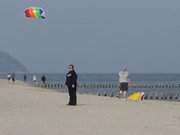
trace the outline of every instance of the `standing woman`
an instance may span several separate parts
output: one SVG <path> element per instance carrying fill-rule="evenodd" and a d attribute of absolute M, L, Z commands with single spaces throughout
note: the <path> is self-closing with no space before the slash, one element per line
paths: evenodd
<path fill-rule="evenodd" d="M 69 95 L 69 101 L 68 105 L 76 105 L 77 103 L 77 98 L 76 94 L 77 86 L 77 75 L 75 71 L 73 63 L 72 65 L 71 63 L 68 67 L 68 73 L 66 75 L 66 81 L 65 83 L 68 89 Z"/>

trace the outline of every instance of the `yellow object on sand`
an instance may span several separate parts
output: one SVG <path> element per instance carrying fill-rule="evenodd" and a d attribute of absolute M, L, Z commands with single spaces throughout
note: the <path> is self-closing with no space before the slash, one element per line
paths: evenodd
<path fill-rule="evenodd" d="M 139 101 L 143 100 L 144 93 L 142 92 L 134 92 L 136 93 L 132 93 L 132 94 L 128 96 L 128 100 L 135 101 Z"/>

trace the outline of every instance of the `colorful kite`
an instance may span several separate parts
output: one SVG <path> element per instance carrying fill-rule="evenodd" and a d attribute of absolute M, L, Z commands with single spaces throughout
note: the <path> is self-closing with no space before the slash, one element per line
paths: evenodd
<path fill-rule="evenodd" d="M 45 12 L 42 8 L 38 7 L 28 7 L 30 8 L 26 8 L 24 12 L 26 17 L 30 18 L 39 19 L 45 19 L 46 17 L 45 16 Z"/>

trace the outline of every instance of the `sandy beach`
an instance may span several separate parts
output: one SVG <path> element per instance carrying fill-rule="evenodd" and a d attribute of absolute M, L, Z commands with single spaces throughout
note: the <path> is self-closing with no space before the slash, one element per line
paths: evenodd
<path fill-rule="evenodd" d="M 78 95 L 78 105 L 74 107 L 72 106 L 67 106 L 68 96 L 66 93 L 59 93 L 52 90 L 43 89 L 39 88 L 33 88 L 24 84 L 20 82 L 16 84 L 10 84 L 5 80 L 0 80 L 0 135 L 72 135 L 111 135 L 109 134 L 115 135 L 119 134 L 126 135 L 180 135 L 180 102 L 156 101 L 149 101 L 137 102 L 125 101 L 115 98 L 105 97 L 101 97 L 89 95 Z"/>

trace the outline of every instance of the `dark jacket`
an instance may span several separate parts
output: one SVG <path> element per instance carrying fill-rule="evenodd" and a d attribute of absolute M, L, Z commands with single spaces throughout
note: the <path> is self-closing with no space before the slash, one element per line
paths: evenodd
<path fill-rule="evenodd" d="M 46 82 L 46 77 L 43 75 L 41 79 L 43 81 L 41 82 Z"/>
<path fill-rule="evenodd" d="M 77 84 L 77 75 L 75 71 L 71 71 L 67 73 L 66 76 L 66 80 L 65 84 L 69 87 L 72 87 L 72 85 L 75 85 L 76 88 Z"/>

